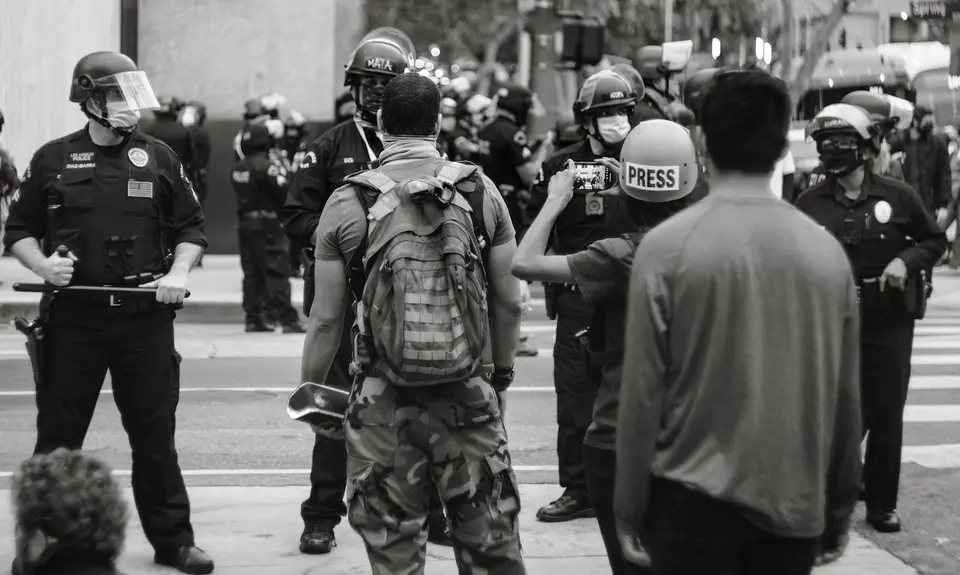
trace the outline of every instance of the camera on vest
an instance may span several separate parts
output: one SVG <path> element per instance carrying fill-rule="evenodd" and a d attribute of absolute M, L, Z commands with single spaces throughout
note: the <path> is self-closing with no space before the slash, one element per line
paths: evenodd
<path fill-rule="evenodd" d="M 854 246 L 859 244 L 862 238 L 862 229 L 858 222 L 851 218 L 846 218 L 842 224 L 840 238 L 842 244 Z"/>

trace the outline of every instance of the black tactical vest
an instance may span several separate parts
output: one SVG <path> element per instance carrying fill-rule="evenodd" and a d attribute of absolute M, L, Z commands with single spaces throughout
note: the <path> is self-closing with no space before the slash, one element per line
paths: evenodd
<path fill-rule="evenodd" d="M 163 272 L 165 251 L 162 243 L 163 217 L 165 196 L 158 173 L 154 142 L 138 134 L 131 136 L 115 159 L 109 158 L 80 131 L 65 142 L 60 176 L 53 183 L 47 198 L 50 241 L 45 248 L 51 253 L 60 245 L 66 246 L 77 258 L 73 284 L 78 285 L 119 285 L 136 283 L 131 276 Z"/>

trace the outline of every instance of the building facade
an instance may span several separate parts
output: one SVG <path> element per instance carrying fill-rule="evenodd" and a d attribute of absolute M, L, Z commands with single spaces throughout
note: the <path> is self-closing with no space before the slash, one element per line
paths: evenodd
<path fill-rule="evenodd" d="M 209 196 L 205 209 L 211 254 L 236 252 L 236 214 L 234 194 L 229 181 L 232 139 L 240 127 L 243 101 L 272 90 L 286 97 L 289 107 L 302 113 L 316 128 L 329 123 L 333 116 L 333 100 L 343 89 L 343 64 L 364 31 L 363 1 L 353 0 L 0 0 L 0 103 L 7 120 L 0 144 L 11 151 L 22 172 L 34 151 L 45 142 L 79 128 L 86 120 L 76 105 L 67 100 L 73 65 L 86 53 L 101 50 L 121 51 L 132 57 L 147 74 L 156 93 L 204 102 L 208 111 L 207 127 L 213 140 Z"/>

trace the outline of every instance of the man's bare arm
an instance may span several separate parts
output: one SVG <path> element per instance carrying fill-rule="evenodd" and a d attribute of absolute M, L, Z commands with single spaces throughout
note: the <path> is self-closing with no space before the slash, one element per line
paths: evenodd
<path fill-rule="evenodd" d="M 491 248 L 489 258 L 488 271 L 490 287 L 489 299 L 490 303 L 491 333 L 493 360 L 496 366 L 504 367 L 513 366 L 520 330 L 522 311 L 520 281 L 511 274 L 511 266 L 517 247 L 515 241 L 511 241 Z"/>
<path fill-rule="evenodd" d="M 345 309 L 348 304 L 348 295 L 346 271 L 342 262 L 329 260 L 316 260 L 314 272 L 316 287 L 313 304 L 309 318 L 304 344 L 301 372 L 302 382 L 324 383 L 341 342 Z"/>

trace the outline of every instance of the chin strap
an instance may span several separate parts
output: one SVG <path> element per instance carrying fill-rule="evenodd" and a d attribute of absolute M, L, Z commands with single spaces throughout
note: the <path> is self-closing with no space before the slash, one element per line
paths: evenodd
<path fill-rule="evenodd" d="M 128 128 L 120 128 L 112 125 L 107 119 L 90 112 L 86 105 L 86 101 L 79 104 L 81 110 L 88 119 L 95 122 L 108 129 L 120 138 L 125 138 L 131 135 L 135 131 L 136 126 Z"/>

